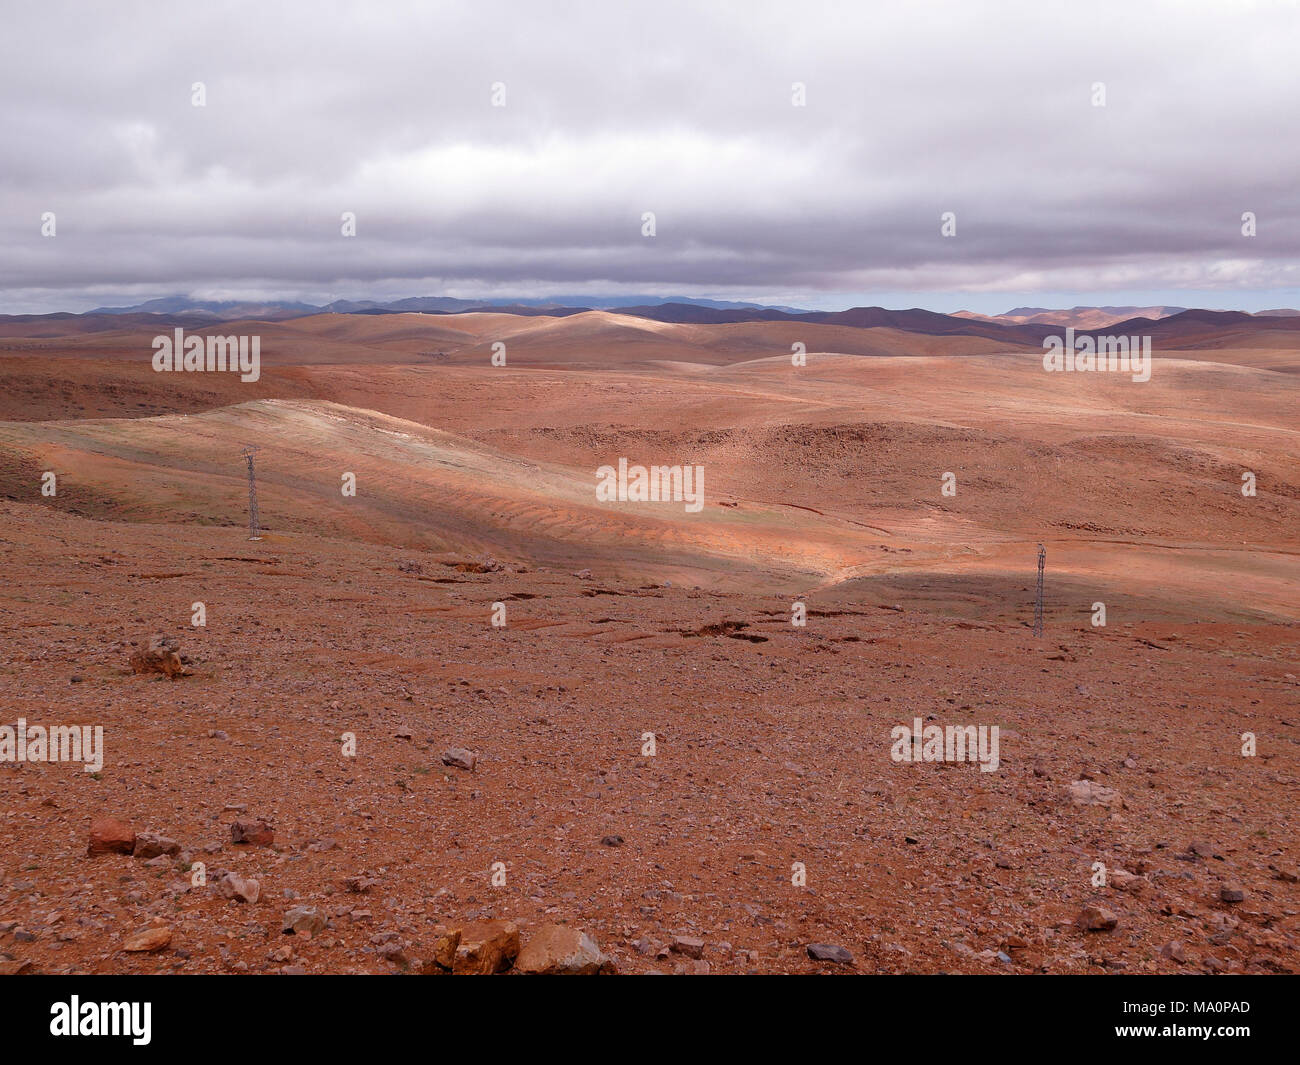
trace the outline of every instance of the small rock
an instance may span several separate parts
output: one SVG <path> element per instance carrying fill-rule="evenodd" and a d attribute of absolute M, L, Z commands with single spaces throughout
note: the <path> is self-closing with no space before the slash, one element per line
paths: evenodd
<path fill-rule="evenodd" d="M 440 969 L 450 971 L 454 966 L 456 953 L 461 937 L 460 929 L 449 930 L 439 928 L 439 937 L 435 942 L 433 950 L 433 961 Z"/>
<path fill-rule="evenodd" d="M 847 949 L 838 945 L 810 943 L 806 948 L 808 956 L 814 960 L 831 962 L 839 964 L 853 965 L 853 957 Z"/>
<path fill-rule="evenodd" d="M 165 948 L 172 940 L 173 932 L 170 927 L 163 925 L 142 930 L 127 936 L 123 942 L 123 949 L 128 952 L 154 952 Z"/>
<path fill-rule="evenodd" d="M 443 753 L 441 759 L 443 764 L 472 772 L 476 767 L 479 755 L 464 748 L 450 748 Z"/>
<path fill-rule="evenodd" d="M 166 855 L 173 856 L 180 852 L 180 844 L 155 832 L 142 832 L 136 835 L 132 853 L 136 859 L 151 859 Z"/>
<path fill-rule="evenodd" d="M 263 819 L 248 822 L 242 821 L 234 821 L 231 826 L 231 836 L 233 844 L 248 844 L 262 846 L 270 846 L 274 840 L 274 831 L 272 826 Z"/>
<path fill-rule="evenodd" d="M 1096 932 L 1110 931 L 1117 927 L 1118 917 L 1111 911 L 1101 906 L 1089 906 L 1084 908 L 1077 920 L 1078 926 L 1083 930 Z"/>
<path fill-rule="evenodd" d="M 601 838 L 601 844 L 610 847 L 616 847 L 624 844 L 624 838 L 620 835 L 607 835 Z"/>
<path fill-rule="evenodd" d="M 1077 780 L 1070 783 L 1068 787 L 1069 796 L 1074 804 L 1088 806 L 1099 805 L 1114 809 L 1124 807 L 1123 799 L 1119 792 L 1089 780 Z"/>
<path fill-rule="evenodd" d="M 673 953 L 682 954 L 695 959 L 701 958 L 704 950 L 704 941 L 698 938 L 683 936 L 675 936 L 670 948 Z"/>
<path fill-rule="evenodd" d="M 243 877 L 233 872 L 228 872 L 214 883 L 214 889 L 221 896 L 230 899 L 238 899 L 250 904 L 255 904 L 260 896 L 260 882 L 255 879 Z"/>
<path fill-rule="evenodd" d="M 1184 944 L 1180 941 L 1171 941 L 1163 946 L 1160 950 L 1160 955 L 1174 961 L 1179 964 L 1184 964 L 1186 960 Z"/>
<path fill-rule="evenodd" d="M 156 636 L 150 642 L 147 648 L 132 653 L 129 658 L 129 664 L 135 674 L 161 673 L 173 679 L 189 674 L 179 655 L 179 643 L 174 637 Z"/>
<path fill-rule="evenodd" d="M 101 817 L 93 820 L 91 825 L 88 849 L 87 853 L 91 856 L 106 853 L 115 853 L 131 854 L 135 845 L 136 834 L 129 826 L 113 818 Z"/>
<path fill-rule="evenodd" d="M 1245 897 L 1245 891 L 1241 886 L 1234 884 L 1226 884 L 1221 886 L 1220 891 L 1220 899 L 1225 903 L 1239 903 L 1244 901 Z"/>
<path fill-rule="evenodd" d="M 282 926 L 283 934 L 293 934 L 309 938 L 322 932 L 326 926 L 326 919 L 315 907 L 303 906 L 297 906 L 290 909 L 285 913 Z"/>
<path fill-rule="evenodd" d="M 1117 890 L 1139 895 L 1150 883 L 1143 877 L 1135 875 L 1121 868 L 1115 868 L 1110 871 L 1108 875 L 1110 885 Z"/>

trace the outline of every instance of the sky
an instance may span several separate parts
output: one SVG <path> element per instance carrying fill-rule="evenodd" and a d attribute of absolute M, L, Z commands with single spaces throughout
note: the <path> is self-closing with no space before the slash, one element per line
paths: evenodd
<path fill-rule="evenodd" d="M 204 299 L 385 299 L 421 295 L 491 298 L 647 292 L 833 309 L 866 304 L 997 313 L 1015 306 L 1170 305 L 1256 310 L 1300 305 L 1300 10 L 1295 0 L 894 3 L 609 3 L 155 3 L 6 5 L 0 101 L 0 313 L 78 311 L 181 293 Z M 355 236 L 343 235 L 345 211 L 355 216 Z M 1253 212 L 1255 236 L 1243 234 L 1244 213 Z"/>

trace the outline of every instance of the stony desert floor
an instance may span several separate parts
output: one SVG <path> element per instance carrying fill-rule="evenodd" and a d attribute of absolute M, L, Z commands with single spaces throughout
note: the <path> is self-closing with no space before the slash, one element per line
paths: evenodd
<path fill-rule="evenodd" d="M 129 336 L 7 337 L 0 364 L 8 402 L 0 425 L 1 723 L 102 725 L 104 766 L 0 762 L 0 965 L 31 972 L 428 972 L 445 929 L 492 919 L 515 921 L 524 941 L 551 922 L 583 929 L 620 972 L 1295 972 L 1300 965 L 1300 841 L 1292 818 L 1300 768 L 1300 556 L 1296 352 L 1231 344 L 1167 354 L 1147 383 L 1045 376 L 1031 351 L 998 352 L 987 340 L 839 329 L 808 338 L 809 366 L 790 367 L 788 327 L 690 327 L 617 320 L 402 316 L 298 321 L 257 385 L 154 375 Z M 618 459 L 704 465 L 706 506 L 597 503 L 593 470 Z M 1000 766 L 893 761 L 890 729 L 922 722 L 1000 727 Z M 159 854 L 87 853 L 92 821 L 105 816 L 163 838 Z M 186 675 L 134 674 L 127 660 L 157 635 L 177 640 Z M 248 541 L 242 443 L 256 441 L 263 539 Z M 1048 550 L 1045 636 L 1031 634 L 1037 543 Z M 260 885 L 255 903 L 217 889 L 227 872 Z M 510 368 L 486 366 L 489 341 L 509 328 Z M 231 824 L 263 821 L 271 841 L 235 843 Z M 311 934 L 284 934 L 285 914 L 307 908 Z M 471 770 L 443 761 L 457 747 L 478 756 Z M 843 948 L 838 961 L 812 958 L 809 944 Z M 125 950 L 150 928 L 163 946 Z M 1257 475 L 1257 496 L 1241 495 L 1241 471 Z M 341 473 L 356 473 L 357 496 L 340 495 Z M 58 494 L 41 497 L 43 472 L 58 474 Z"/>

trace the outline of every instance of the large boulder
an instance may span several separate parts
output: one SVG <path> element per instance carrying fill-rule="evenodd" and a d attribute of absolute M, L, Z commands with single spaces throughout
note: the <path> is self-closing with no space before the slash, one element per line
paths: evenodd
<path fill-rule="evenodd" d="M 520 937 L 517 925 L 513 921 L 495 920 L 468 924 L 460 929 L 460 939 L 455 951 L 452 969 L 454 974 L 471 975 L 490 975 L 506 971 L 514 962 L 520 951 Z"/>
<path fill-rule="evenodd" d="M 593 975 L 616 972 L 615 962 L 602 952 L 590 936 L 578 929 L 567 925 L 545 924 L 532 935 L 519 954 L 514 966 L 514 972 L 529 974 Z"/>

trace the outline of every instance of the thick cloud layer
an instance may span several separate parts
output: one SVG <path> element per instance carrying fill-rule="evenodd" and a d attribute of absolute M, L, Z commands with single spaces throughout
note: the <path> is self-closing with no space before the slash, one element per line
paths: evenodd
<path fill-rule="evenodd" d="M 74 309 L 182 292 L 208 297 L 307 298 L 656 291 L 822 305 L 898 300 L 995 310 L 1048 293 L 1114 293 L 1110 302 L 1145 302 L 1153 294 L 1218 294 L 1217 305 L 1267 307 L 1300 301 L 1300 68 L 1295 58 L 1300 18 L 1295 2 L 1271 3 L 792 3 L 675 4 L 641 4 L 49 4 L 13 6 L 3 16 L 8 47 L 0 73 L 0 311 Z M 341 236 L 342 212 L 356 212 L 356 238 Z M 43 213 L 56 213 L 57 237 L 41 236 Z M 956 213 L 956 236 L 941 237 L 942 213 Z M 1241 235 L 1245 211 L 1257 215 L 1258 236 Z M 657 236 L 642 236 L 642 213 L 655 212 Z M 793 83 L 806 85 L 806 107 L 792 105 Z M 203 82 L 207 106 L 192 106 L 193 83 Z M 493 106 L 493 83 L 503 83 L 505 106 Z"/>

